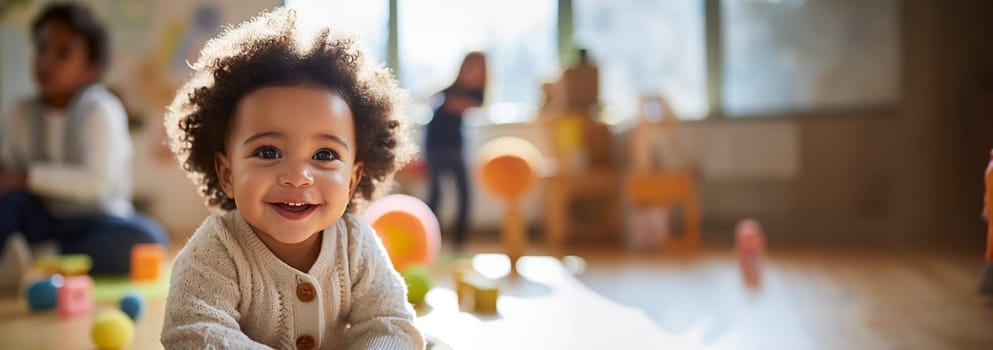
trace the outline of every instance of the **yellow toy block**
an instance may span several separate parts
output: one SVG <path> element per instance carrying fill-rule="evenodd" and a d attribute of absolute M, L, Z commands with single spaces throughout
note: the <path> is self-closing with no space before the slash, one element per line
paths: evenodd
<path fill-rule="evenodd" d="M 474 312 L 481 314 L 497 314 L 497 301 L 499 297 L 499 287 L 492 287 L 490 288 L 475 288 Z"/>
<path fill-rule="evenodd" d="M 470 273 L 474 273 L 474 270 L 472 266 L 471 260 L 467 259 L 459 259 L 454 262 L 453 270 L 456 292 L 456 294 L 459 298 L 461 304 L 462 295 L 466 287 L 465 283 L 463 281 L 464 276 Z"/>
<path fill-rule="evenodd" d="M 484 277 L 474 272 L 465 273 L 457 283 L 459 305 L 462 310 L 470 310 L 475 313 L 482 314 L 493 314 L 497 313 L 497 301 L 499 297 L 499 287 L 496 281 Z"/>
<path fill-rule="evenodd" d="M 75 276 L 88 274 L 92 266 L 92 260 L 87 254 L 68 254 L 67 255 L 47 256 L 39 258 L 35 263 L 35 269 L 44 274 L 60 274 L 64 276 Z"/>

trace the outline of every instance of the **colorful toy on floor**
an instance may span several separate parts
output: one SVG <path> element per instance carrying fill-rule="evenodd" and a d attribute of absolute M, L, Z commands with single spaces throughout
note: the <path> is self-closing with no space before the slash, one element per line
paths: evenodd
<path fill-rule="evenodd" d="M 120 301 L 120 309 L 126 314 L 133 320 L 136 321 L 140 316 L 144 308 L 145 301 L 143 297 L 138 293 L 134 292 L 130 292 L 123 296 Z"/>
<path fill-rule="evenodd" d="M 462 274 L 457 281 L 458 300 L 461 309 L 471 311 L 478 314 L 497 314 L 497 301 L 499 297 L 500 289 L 497 282 L 487 278 L 474 271 L 470 271 Z"/>
<path fill-rule="evenodd" d="M 426 295 L 432 286 L 432 282 L 431 273 L 429 269 L 423 265 L 417 264 L 413 264 L 405 268 L 401 273 L 401 275 L 405 281 L 408 289 L 407 297 L 409 302 L 415 306 L 423 303 Z"/>
<path fill-rule="evenodd" d="M 58 288 L 64 283 L 62 275 L 52 275 L 52 276 L 33 282 L 26 291 L 26 297 L 30 310 L 35 311 L 41 311 L 50 310 L 56 307 L 57 303 L 57 294 Z"/>
<path fill-rule="evenodd" d="M 513 137 L 502 137 L 487 142 L 479 150 L 479 177 L 481 186 L 493 195 L 503 200 L 505 204 L 505 212 L 501 230 L 501 237 L 507 254 L 511 261 L 511 271 L 516 271 L 515 265 L 517 261 L 523 254 L 527 243 L 525 219 L 520 209 L 520 198 L 529 191 L 537 179 L 542 159 L 542 155 L 534 145 L 524 139 Z"/>
<path fill-rule="evenodd" d="M 473 268 L 472 261 L 468 259 L 458 259 L 453 262 L 453 275 L 455 283 L 456 295 L 459 299 L 461 304 L 462 295 L 467 287 L 463 282 L 463 277 L 470 273 L 474 273 L 475 272 Z"/>
<path fill-rule="evenodd" d="M 753 287 L 757 287 L 761 281 L 761 258 L 765 248 L 764 234 L 760 225 L 755 219 L 747 219 L 739 222 L 736 228 L 736 243 L 735 248 L 741 270 L 742 276 L 746 286 Z"/>
<path fill-rule="evenodd" d="M 98 349 L 123 349 L 128 347 L 132 342 L 134 335 L 134 325 L 131 319 L 126 314 L 119 310 L 115 309 L 107 309 L 99 313 L 94 320 L 91 330 L 91 336 L 94 343 Z"/>
<path fill-rule="evenodd" d="M 166 301 L 170 283 L 170 272 L 169 265 L 166 264 L 162 273 L 162 278 L 152 281 L 135 281 L 131 279 L 130 275 L 102 275 L 94 277 L 95 286 L 94 291 L 94 298 L 98 304 L 117 304 L 127 294 L 132 292 L 140 294 L 147 302 L 158 301 Z"/>
<path fill-rule="evenodd" d="M 131 272 L 130 270 L 131 279 L 135 281 L 153 281 L 157 280 L 162 276 L 163 264 L 166 258 L 166 251 L 163 246 L 156 244 L 137 244 L 132 247 L 131 256 Z"/>
<path fill-rule="evenodd" d="M 66 255 L 58 255 L 41 257 L 35 263 L 35 268 L 44 275 L 59 274 L 65 276 L 87 275 L 92 267 L 92 259 L 87 254 L 68 254 Z"/>
<path fill-rule="evenodd" d="M 87 275 L 75 276 L 65 277 L 63 283 L 57 290 L 57 309 L 60 317 L 67 318 L 82 314 L 86 314 L 92 311 L 94 305 L 94 301 L 92 293 L 94 287 L 94 283 L 91 277 Z"/>
<path fill-rule="evenodd" d="M 414 264 L 430 265 L 437 256 L 441 246 L 440 226 L 437 218 L 431 210 L 423 201 L 411 196 L 400 194 L 394 194 L 382 198 L 369 205 L 362 215 L 363 219 L 374 228 L 384 245 L 395 269 L 401 271 Z"/>

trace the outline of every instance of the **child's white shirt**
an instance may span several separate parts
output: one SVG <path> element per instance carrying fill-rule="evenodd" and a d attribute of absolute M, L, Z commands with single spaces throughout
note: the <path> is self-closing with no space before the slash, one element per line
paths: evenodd
<path fill-rule="evenodd" d="M 63 111 L 53 110 L 47 110 L 44 114 L 45 131 L 47 134 L 45 147 L 44 151 L 53 163 L 60 163 L 65 161 L 65 141 L 66 115 Z"/>
<path fill-rule="evenodd" d="M 128 129 L 127 115 L 120 101 L 97 85 L 84 91 L 93 101 L 92 107 L 86 110 L 83 121 L 78 129 L 69 129 L 68 111 L 45 108 L 42 113 L 44 141 L 41 145 L 43 153 L 48 157 L 48 161 L 36 161 L 33 157 L 37 143 L 33 138 L 30 104 L 32 100 L 23 100 L 9 113 L 0 130 L 0 164 L 6 169 L 14 169 L 25 172 L 28 178 L 27 190 L 42 197 L 49 205 L 52 214 L 60 216 L 99 213 L 123 217 L 133 214 L 133 207 L 131 203 L 133 146 Z M 83 157 L 79 163 L 66 162 L 65 143 L 67 133 L 78 133 Z"/>

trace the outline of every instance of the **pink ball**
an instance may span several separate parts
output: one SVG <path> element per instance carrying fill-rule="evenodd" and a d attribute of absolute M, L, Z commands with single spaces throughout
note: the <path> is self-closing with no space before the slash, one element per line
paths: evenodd
<path fill-rule="evenodd" d="M 401 271 L 408 266 L 415 264 L 430 265 L 438 255 L 441 243 L 440 230 L 440 225 L 437 218 L 428 206 L 421 200 L 411 196 L 400 194 L 393 194 L 382 198 L 372 203 L 361 216 L 376 232 L 382 241 L 395 268 Z"/>

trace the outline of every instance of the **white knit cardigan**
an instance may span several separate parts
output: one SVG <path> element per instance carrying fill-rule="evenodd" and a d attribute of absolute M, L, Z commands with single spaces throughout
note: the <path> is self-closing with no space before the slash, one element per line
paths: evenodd
<path fill-rule="evenodd" d="M 208 217 L 179 254 L 174 264 L 161 340 L 166 349 L 254 349 L 261 348 L 294 349 L 301 337 L 311 337 L 319 349 L 424 349 L 424 338 L 413 325 L 414 313 L 406 298 L 406 285 L 393 268 L 378 237 L 369 226 L 353 215 L 347 213 L 334 225 L 324 231 L 320 254 L 309 272 L 302 272 L 284 263 L 267 248 L 237 211 Z M 316 297 L 305 303 L 298 295 L 298 288 L 302 283 L 314 286 Z"/>

